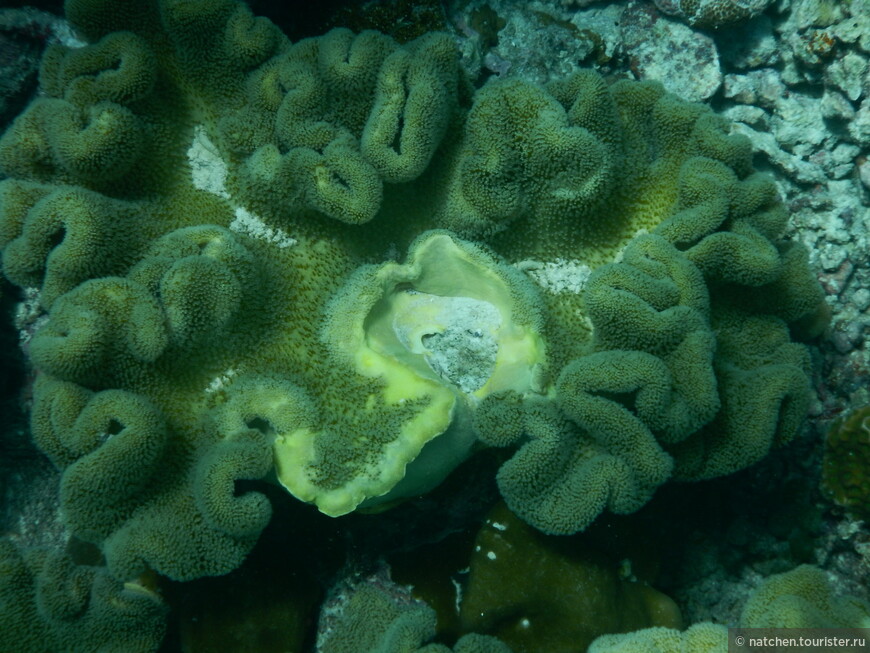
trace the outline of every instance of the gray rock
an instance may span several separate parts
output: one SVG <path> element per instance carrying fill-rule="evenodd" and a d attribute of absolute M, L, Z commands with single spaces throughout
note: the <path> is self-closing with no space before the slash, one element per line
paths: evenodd
<path fill-rule="evenodd" d="M 584 8 L 602 0 L 561 0 L 562 5 L 569 6 L 575 6 L 580 8 Z"/>
<path fill-rule="evenodd" d="M 751 79 L 746 75 L 728 74 L 723 77 L 723 91 L 724 97 L 733 100 L 742 104 L 752 104 L 756 103 L 757 99 L 754 86 Z"/>
<path fill-rule="evenodd" d="M 865 0 L 853 0 L 849 17 L 833 25 L 831 29 L 833 35 L 841 42 L 856 45 L 865 52 L 870 52 L 870 4 Z"/>
<path fill-rule="evenodd" d="M 733 127 L 732 132 L 743 134 L 749 138 L 755 150 L 764 154 L 773 166 L 781 171 L 788 177 L 796 182 L 804 184 L 816 184 L 823 183 L 828 180 L 824 171 L 819 165 L 803 160 L 799 157 L 785 151 L 781 148 L 772 134 L 766 131 L 758 131 L 747 125 L 737 122 Z"/>
<path fill-rule="evenodd" d="M 795 86 L 804 83 L 806 79 L 803 73 L 798 67 L 798 63 L 791 49 L 785 49 L 781 52 L 784 61 L 780 76 L 781 80 L 788 86 Z"/>
<path fill-rule="evenodd" d="M 790 31 L 784 35 L 783 40 L 791 52 L 795 61 L 806 68 L 802 71 L 804 75 L 811 75 L 815 74 L 819 76 L 823 74 L 822 68 L 835 54 L 835 48 L 836 42 L 834 38 L 828 31 L 815 29 L 804 31 Z"/>
<path fill-rule="evenodd" d="M 765 110 L 759 107 L 745 104 L 740 104 L 728 108 L 720 113 L 731 121 L 740 122 L 759 130 L 768 130 L 770 123 L 770 116 Z"/>
<path fill-rule="evenodd" d="M 749 21 L 745 24 L 734 28 L 728 37 L 719 40 L 719 49 L 721 58 L 729 67 L 742 70 L 770 66 L 779 62 L 781 58 L 777 41 L 774 33 L 771 19 L 764 14 Z"/>
<path fill-rule="evenodd" d="M 821 101 L 821 106 L 822 116 L 827 119 L 836 119 L 848 121 L 853 119 L 856 113 L 854 108 L 845 96 L 838 92 L 830 90 L 826 90 Z"/>
<path fill-rule="evenodd" d="M 773 131 L 778 143 L 789 149 L 795 149 L 798 144 L 818 145 L 822 143 L 828 135 L 828 129 L 822 116 L 821 105 L 821 99 L 814 98 L 800 93 L 793 92 L 786 96 L 780 97 L 776 103 L 775 111 L 771 122 Z"/>
<path fill-rule="evenodd" d="M 854 145 L 846 143 L 841 143 L 832 149 L 821 149 L 817 150 L 809 157 L 809 161 L 820 166 L 831 179 L 841 179 L 851 174 L 854 169 L 854 161 L 860 152 L 860 148 Z"/>
<path fill-rule="evenodd" d="M 825 226 L 824 237 L 832 248 L 839 246 L 841 253 L 832 256 L 838 260 L 837 267 L 844 260 L 847 255 L 846 247 L 841 247 L 848 244 L 853 240 L 850 233 L 845 227 L 845 223 L 837 215 Z"/>
<path fill-rule="evenodd" d="M 475 1 L 463 9 L 466 15 L 486 4 L 506 23 L 498 33 L 498 44 L 483 54 L 482 65 L 502 77 L 519 77 L 535 83 L 544 84 L 552 79 L 565 77 L 579 69 L 587 67 L 598 58 L 606 59 L 612 56 L 619 40 L 619 25 L 622 6 L 595 8 L 573 14 L 561 11 L 558 7 L 538 5 L 532 8 L 505 0 L 493 0 L 486 2 Z M 460 21 L 460 29 L 470 24 L 470 19 Z"/>
<path fill-rule="evenodd" d="M 846 253 L 844 249 L 828 242 L 822 249 L 819 258 L 819 260 L 824 270 L 831 272 L 837 270 L 846 258 Z"/>
<path fill-rule="evenodd" d="M 858 310 L 862 312 L 870 308 L 870 291 L 866 288 L 859 288 L 852 296 L 852 301 Z"/>
<path fill-rule="evenodd" d="M 867 58 L 855 52 L 848 52 L 841 58 L 831 63 L 825 73 L 825 82 L 840 90 L 852 101 L 857 101 L 863 94 L 867 75 L 870 68 Z"/>
<path fill-rule="evenodd" d="M 53 15 L 28 7 L 22 9 L 14 8 L 0 8 L 0 132 L 28 103 L 36 90 L 40 58 L 47 43 L 47 36 L 56 32 L 64 22 Z"/>
<path fill-rule="evenodd" d="M 870 190 L 870 160 L 865 159 L 858 164 L 858 168 L 859 178 L 862 183 L 864 187 Z"/>
<path fill-rule="evenodd" d="M 854 138 L 857 143 L 865 147 L 870 146 L 870 98 L 865 98 L 861 104 L 853 119 L 849 122 L 848 127 L 849 134 Z"/>
<path fill-rule="evenodd" d="M 753 70 L 744 75 L 726 75 L 724 79 L 724 91 L 725 97 L 746 104 L 756 104 L 766 108 L 773 108 L 786 92 L 786 88 L 776 70 L 769 68 L 758 70 Z"/>
<path fill-rule="evenodd" d="M 841 179 L 849 175 L 854 168 L 854 164 L 837 164 L 832 161 L 830 154 L 827 150 L 819 150 L 807 159 L 812 163 L 819 165 L 824 171 L 827 177 L 834 179 Z"/>
<path fill-rule="evenodd" d="M 676 16 L 694 26 L 716 29 L 750 19 L 763 11 L 771 4 L 773 0 L 654 0 L 657 7 L 665 13 Z"/>
<path fill-rule="evenodd" d="M 847 10 L 846 3 L 839 0 L 792 0 L 791 15 L 789 22 L 793 23 L 797 29 L 802 31 L 812 27 L 821 28 L 833 25 L 847 18 Z"/>
<path fill-rule="evenodd" d="M 641 5 L 628 5 L 622 16 L 622 48 L 631 61 L 633 70 L 643 79 L 660 81 L 667 90 L 689 100 L 702 101 L 711 97 L 720 87 L 722 79 L 716 47 L 712 39 L 678 22 L 655 16 Z"/>
<path fill-rule="evenodd" d="M 598 7 L 592 7 L 588 10 L 575 12 L 570 18 L 570 22 L 575 26 L 580 34 L 592 33 L 598 36 L 602 43 L 603 51 L 599 55 L 606 60 L 615 56 L 622 38 L 622 32 L 621 25 L 624 6 L 620 4 L 605 4 Z"/>
<path fill-rule="evenodd" d="M 840 164 L 852 163 L 861 152 L 861 148 L 851 144 L 841 143 L 836 146 L 832 152 L 832 157 L 835 163 Z"/>

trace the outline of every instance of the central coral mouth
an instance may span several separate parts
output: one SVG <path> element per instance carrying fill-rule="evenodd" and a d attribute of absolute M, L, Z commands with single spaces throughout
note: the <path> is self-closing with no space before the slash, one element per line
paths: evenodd
<path fill-rule="evenodd" d="M 479 249 L 444 232 L 432 232 L 416 241 L 407 264 L 387 263 L 376 273 L 383 292 L 364 320 L 365 347 L 406 367 L 422 377 L 476 399 L 498 391 L 510 389 L 521 393 L 541 391 L 539 379 L 545 356 L 538 323 L 537 297 L 526 277 L 512 267 L 496 261 Z"/>
<path fill-rule="evenodd" d="M 438 377 L 452 384 L 465 394 L 470 394 L 480 389 L 493 374 L 499 348 L 499 333 L 503 320 L 496 306 L 487 301 L 465 297 L 442 296 L 411 290 L 396 293 L 392 327 L 398 339 L 410 353 L 422 356 L 429 367 Z"/>
<path fill-rule="evenodd" d="M 279 481 L 300 499 L 315 503 L 325 514 L 340 515 L 359 508 L 372 509 L 430 491 L 471 454 L 478 437 L 471 425 L 471 413 L 482 398 L 498 392 L 541 393 L 546 351 L 542 337 L 540 299 L 532 283 L 519 271 L 449 232 L 433 231 L 422 235 L 410 247 L 407 262 L 362 267 L 353 274 L 331 304 L 323 339 L 335 361 L 368 388 L 365 401 L 354 410 L 352 423 L 370 425 L 378 432 L 378 444 L 356 439 L 353 444 L 366 450 L 359 463 L 342 483 L 327 487 L 318 480 L 317 470 L 339 453 L 327 449 L 338 437 L 311 424 L 275 439 Z M 401 424 L 389 421 L 401 410 L 404 415 Z"/>

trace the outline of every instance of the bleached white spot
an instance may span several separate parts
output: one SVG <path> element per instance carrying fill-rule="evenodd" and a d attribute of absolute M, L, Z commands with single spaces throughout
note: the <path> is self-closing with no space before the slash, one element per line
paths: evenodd
<path fill-rule="evenodd" d="M 593 325 L 591 320 L 588 315 L 581 310 L 580 309 L 576 309 L 573 314 L 578 326 L 582 325 L 584 327 L 591 332 L 593 329 Z"/>
<path fill-rule="evenodd" d="M 500 531 L 504 531 L 507 529 L 507 525 L 497 522 L 493 522 L 492 524 L 493 528 Z"/>
<path fill-rule="evenodd" d="M 221 158 L 215 145 L 210 141 L 202 125 L 197 125 L 194 129 L 194 139 L 187 153 L 188 159 L 191 169 L 192 181 L 195 187 L 228 200 L 230 196 L 226 188 L 226 180 L 228 172 L 226 164 Z"/>
<path fill-rule="evenodd" d="M 210 140 L 204 128 L 199 125 L 194 128 L 194 138 L 187 152 L 191 173 L 192 182 L 196 188 L 230 201 L 233 200 L 226 188 L 228 169 L 216 147 Z M 261 218 L 243 207 L 235 207 L 235 218 L 228 227 L 231 231 L 271 243 L 280 248 L 294 246 L 298 242 L 280 228 L 270 226 Z"/>
<path fill-rule="evenodd" d="M 568 293 L 578 294 L 582 292 L 592 271 L 592 268 L 577 261 L 558 258 L 554 261 L 542 261 L 527 260 L 516 263 L 516 267 L 525 272 L 543 289 L 551 294 Z"/>
<path fill-rule="evenodd" d="M 229 368 L 211 381 L 205 390 L 205 394 L 211 394 L 216 392 L 227 386 L 235 375 L 239 374 L 237 369 Z"/>
<path fill-rule="evenodd" d="M 243 234 L 256 239 L 264 240 L 273 244 L 280 248 L 290 247 L 297 244 L 297 241 L 280 228 L 270 227 L 262 221 L 259 217 L 243 208 L 237 207 L 235 210 L 235 218 L 229 226 L 230 230 Z"/>
<path fill-rule="evenodd" d="M 489 551 L 486 553 L 486 557 L 490 560 L 496 560 L 497 557 L 494 551 Z"/>
<path fill-rule="evenodd" d="M 52 22 L 52 31 L 55 37 L 59 40 L 62 45 L 72 49 L 79 49 L 89 44 L 77 36 L 67 21 L 61 19 Z"/>
<path fill-rule="evenodd" d="M 631 239 L 627 241 L 625 245 L 617 252 L 613 259 L 613 263 L 619 263 L 623 261 L 624 255 L 626 249 L 636 237 L 650 233 L 646 228 L 641 228 L 636 231 Z"/>
<path fill-rule="evenodd" d="M 452 577 L 451 580 L 455 590 L 455 608 L 457 615 L 459 612 L 462 599 L 462 584 Z"/>
<path fill-rule="evenodd" d="M 633 572 L 632 567 L 632 563 L 630 559 L 627 558 L 620 561 L 618 571 L 620 578 L 625 579 L 632 581 L 636 581 L 637 580 Z"/>
<path fill-rule="evenodd" d="M 15 325 L 19 332 L 19 345 L 24 346 L 28 344 L 36 333 L 48 322 L 48 315 L 42 307 L 40 301 L 41 293 L 39 288 L 31 287 L 23 289 L 23 300 L 17 305 L 15 315 Z"/>
<path fill-rule="evenodd" d="M 524 629 L 528 629 L 530 626 L 530 620 L 527 618 L 522 618 L 519 623 L 520 627 Z"/>

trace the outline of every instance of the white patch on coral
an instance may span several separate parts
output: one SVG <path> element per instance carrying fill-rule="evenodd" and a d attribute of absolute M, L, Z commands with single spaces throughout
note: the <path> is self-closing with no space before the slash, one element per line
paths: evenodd
<path fill-rule="evenodd" d="M 621 561 L 619 566 L 618 573 L 620 578 L 628 580 L 636 583 L 636 577 L 633 572 L 632 567 L 632 563 L 630 559 L 626 558 Z"/>
<path fill-rule="evenodd" d="M 457 614 L 459 614 L 463 595 L 462 584 L 452 577 L 450 580 L 454 587 L 455 593 L 455 609 Z"/>
<path fill-rule="evenodd" d="M 648 234 L 650 232 L 645 228 L 639 228 L 633 235 L 631 239 L 627 240 L 625 244 L 616 254 L 613 259 L 613 263 L 618 263 L 622 262 L 626 248 L 630 245 L 633 240 L 639 236 Z"/>
<path fill-rule="evenodd" d="M 78 37 L 67 21 L 60 19 L 51 22 L 51 26 L 54 36 L 59 40 L 62 45 L 72 49 L 78 49 L 88 45 L 88 42 Z M 38 12 L 41 14 L 44 12 Z"/>
<path fill-rule="evenodd" d="M 492 561 L 497 559 L 497 557 L 494 551 L 488 551 L 486 554 L 487 558 Z"/>
<path fill-rule="evenodd" d="M 573 260 L 557 259 L 553 261 L 544 262 L 529 260 L 518 262 L 515 267 L 525 272 L 543 289 L 551 294 L 568 293 L 578 294 L 582 292 L 592 270 L 589 266 Z"/>
<path fill-rule="evenodd" d="M 188 159 L 191 169 L 192 181 L 195 187 L 228 200 L 230 196 L 226 188 L 226 180 L 228 172 L 226 164 L 221 158 L 216 148 L 209 138 L 202 126 L 198 125 L 194 130 L 194 139 L 187 153 Z"/>
<path fill-rule="evenodd" d="M 497 522 L 492 522 L 492 525 L 496 530 L 503 531 L 507 530 L 507 526 L 504 524 Z"/>
<path fill-rule="evenodd" d="M 269 227 L 261 218 L 241 207 L 236 207 L 235 212 L 236 217 L 229 226 L 229 230 L 241 233 L 253 238 L 264 240 L 273 244 L 280 248 L 286 248 L 297 244 L 298 241 L 289 236 L 286 232 L 281 229 L 273 227 Z"/>
<path fill-rule="evenodd" d="M 194 138 L 187 153 L 193 183 L 196 188 L 210 193 L 232 202 L 232 198 L 226 187 L 228 169 L 215 146 L 210 140 L 204 128 L 200 124 L 194 128 Z M 242 207 L 235 207 L 235 218 L 229 226 L 229 230 L 271 243 L 280 248 L 290 247 L 298 243 L 280 228 L 268 226 L 261 218 Z"/>
<path fill-rule="evenodd" d="M 588 315 L 581 310 L 577 308 L 574 312 L 574 316 L 576 320 L 578 325 L 583 325 L 590 333 L 593 329 L 593 325 L 591 320 Z"/>
<path fill-rule="evenodd" d="M 16 307 L 14 323 L 19 332 L 19 345 L 23 347 L 29 344 L 33 337 L 48 321 L 48 315 L 40 304 L 41 290 L 35 287 L 23 288 L 23 299 Z"/>
<path fill-rule="evenodd" d="M 212 394 L 226 387 L 238 373 L 238 369 L 230 368 L 211 381 L 205 390 L 205 394 Z"/>

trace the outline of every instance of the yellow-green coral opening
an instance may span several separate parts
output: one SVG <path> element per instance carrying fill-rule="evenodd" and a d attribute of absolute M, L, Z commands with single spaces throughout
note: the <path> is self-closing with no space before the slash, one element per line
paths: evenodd
<path fill-rule="evenodd" d="M 323 453 L 317 446 L 323 431 L 309 426 L 275 438 L 276 469 L 279 481 L 296 497 L 316 504 L 322 512 L 336 517 L 361 507 L 371 509 L 426 492 L 438 485 L 457 465 L 467 458 L 477 438 L 470 424 L 469 413 L 478 400 L 491 393 L 509 390 L 521 393 L 543 392 L 541 380 L 545 357 L 535 290 L 523 275 L 500 263 L 475 246 L 443 232 L 429 232 L 414 242 L 405 265 L 392 262 L 354 274 L 333 304 L 325 338 L 336 357 L 347 362 L 356 374 L 371 379 L 372 392 L 366 405 L 357 407 L 359 419 L 390 424 L 385 412 L 391 407 L 418 404 L 411 417 L 397 427 L 395 437 L 379 451 L 370 452 L 350 480 L 335 488 L 319 483 L 316 470 Z"/>
<path fill-rule="evenodd" d="M 512 286 L 519 279 L 509 278 L 496 262 L 476 247 L 442 232 L 434 232 L 416 243 L 412 250 L 412 262 L 406 265 L 386 264 L 382 276 L 393 282 L 368 316 L 365 327 L 367 346 L 383 355 L 403 362 L 423 376 L 454 386 L 462 393 L 478 399 L 494 392 L 509 390 L 520 392 L 541 391 L 539 378 L 544 358 L 544 345 L 531 316 L 521 314 L 529 310 L 521 296 L 529 290 Z"/>

